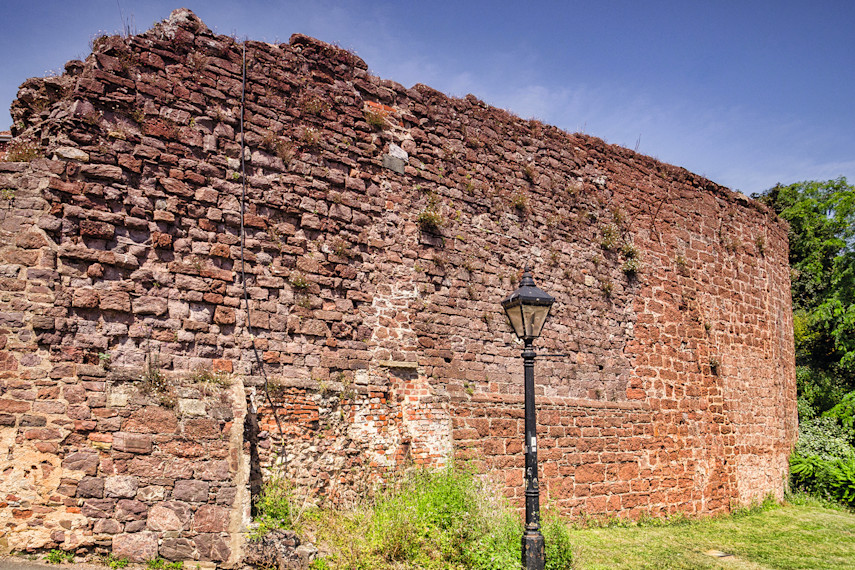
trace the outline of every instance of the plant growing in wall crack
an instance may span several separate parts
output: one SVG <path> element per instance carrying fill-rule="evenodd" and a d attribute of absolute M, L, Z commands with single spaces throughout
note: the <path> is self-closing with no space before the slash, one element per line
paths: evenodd
<path fill-rule="evenodd" d="M 418 215 L 416 220 L 421 230 L 426 232 L 437 233 L 444 224 L 444 220 L 441 211 L 441 207 L 438 199 L 435 194 L 431 193 L 428 196 L 428 202 L 425 208 Z"/>

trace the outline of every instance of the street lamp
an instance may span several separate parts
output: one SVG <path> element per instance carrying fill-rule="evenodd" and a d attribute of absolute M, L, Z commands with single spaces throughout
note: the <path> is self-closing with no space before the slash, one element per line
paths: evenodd
<path fill-rule="evenodd" d="M 555 299 L 535 286 L 528 263 L 525 268 L 519 288 L 501 302 L 517 337 L 524 342 L 523 358 L 524 364 L 525 447 L 526 520 L 525 531 L 522 538 L 522 560 L 525 570 L 543 570 L 545 565 L 545 552 L 543 535 L 540 531 L 539 492 L 537 460 L 536 419 L 534 384 L 534 369 L 535 353 L 533 349 L 533 341 L 539 336 Z"/>

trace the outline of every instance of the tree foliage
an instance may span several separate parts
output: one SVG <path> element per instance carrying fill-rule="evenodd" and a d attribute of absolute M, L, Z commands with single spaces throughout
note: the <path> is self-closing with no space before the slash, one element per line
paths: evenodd
<path fill-rule="evenodd" d="M 845 178 L 821 182 L 801 182 L 785 186 L 779 185 L 754 198 L 768 205 L 790 224 L 789 238 L 797 364 L 800 396 L 806 398 L 817 411 L 825 411 L 837 404 L 847 392 L 855 390 L 855 187 L 848 184 Z"/>

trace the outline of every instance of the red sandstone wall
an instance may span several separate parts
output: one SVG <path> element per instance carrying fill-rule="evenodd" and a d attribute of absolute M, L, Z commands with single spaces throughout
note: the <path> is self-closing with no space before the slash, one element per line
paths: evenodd
<path fill-rule="evenodd" d="M 301 488 L 334 501 L 352 501 L 392 470 L 411 463 L 442 464 L 451 456 L 473 461 L 519 502 L 522 489 L 522 363 L 498 302 L 515 288 L 524 261 L 535 261 L 537 283 L 558 300 L 538 347 L 564 356 L 539 359 L 537 366 L 540 456 L 546 501 L 568 513 L 718 512 L 772 493 L 781 496 L 796 425 L 794 364 L 785 227 L 770 211 L 701 177 L 587 136 L 571 134 L 488 107 L 473 96 L 453 100 L 420 84 L 410 89 L 372 76 L 359 57 L 301 35 L 280 46 L 247 41 L 246 311 L 240 274 L 240 146 L 241 44 L 212 33 L 190 13 L 178 11 L 168 22 L 130 40 L 104 38 L 85 62 L 69 62 L 65 76 L 25 82 L 12 113 L 28 127 L 15 135 L 39 142 L 47 158 L 0 165 L 0 186 L 14 190 L 0 214 L 0 456 L 14 489 L 1 503 L 2 549 L 101 547 L 181 559 L 236 561 L 252 488 L 273 464 Z M 152 369 L 169 379 L 167 390 L 150 390 Z M 435 213 L 442 224 L 433 230 L 419 225 L 422 212 Z M 230 386 L 201 382 L 215 372 L 230 376 Z"/>

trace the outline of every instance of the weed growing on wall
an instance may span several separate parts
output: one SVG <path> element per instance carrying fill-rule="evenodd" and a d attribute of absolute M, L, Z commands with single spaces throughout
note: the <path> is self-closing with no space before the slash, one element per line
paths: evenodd
<path fill-rule="evenodd" d="M 250 535 L 250 539 L 259 539 L 273 529 L 290 529 L 294 527 L 296 509 L 294 507 L 293 487 L 288 481 L 281 477 L 275 476 L 265 483 L 261 493 L 255 503 L 256 514 L 255 520 L 258 524 L 257 529 Z"/>
<path fill-rule="evenodd" d="M 435 194 L 430 193 L 428 197 L 428 203 L 424 210 L 419 213 L 416 220 L 421 230 L 423 231 L 435 233 L 444 225 L 444 220 L 441 213 L 439 201 Z"/>
<path fill-rule="evenodd" d="M 68 552 L 58 549 L 53 549 L 45 555 L 44 559 L 47 563 L 54 564 L 60 564 L 64 562 L 71 562 L 74 556 L 72 552 Z"/>
<path fill-rule="evenodd" d="M 11 142 L 7 148 L 5 162 L 29 162 L 33 160 L 44 156 L 43 149 L 34 142 L 26 140 L 19 140 Z"/>
<path fill-rule="evenodd" d="M 160 557 L 146 561 L 146 568 L 149 570 L 183 570 L 183 561 L 168 562 L 162 558 Z"/>
<path fill-rule="evenodd" d="M 380 130 L 384 129 L 387 124 L 387 113 L 381 110 L 370 109 L 366 109 L 364 113 L 365 119 L 369 126 L 375 129 Z"/>

